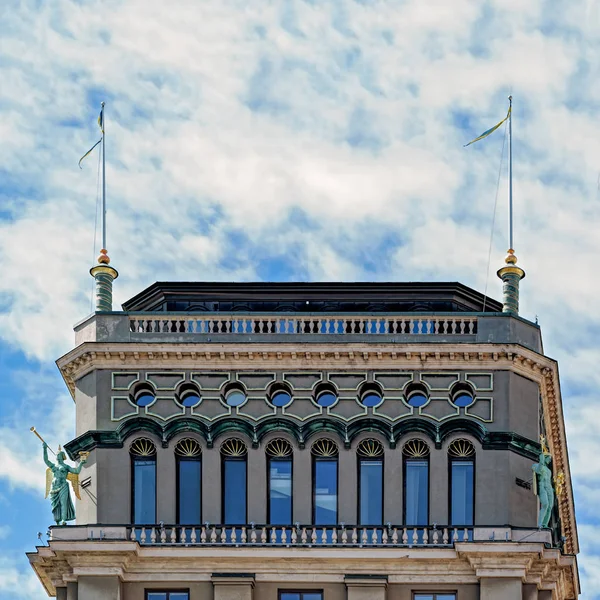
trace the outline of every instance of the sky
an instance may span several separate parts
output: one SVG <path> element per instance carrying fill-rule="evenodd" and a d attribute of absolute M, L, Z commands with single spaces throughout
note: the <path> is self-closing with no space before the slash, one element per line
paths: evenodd
<path fill-rule="evenodd" d="M 507 166 L 505 129 L 466 149 L 464 144 L 505 117 L 509 93 L 513 95 L 515 251 L 527 275 L 521 286 L 521 315 L 542 325 L 545 353 L 559 361 L 581 548 L 579 561 L 584 600 L 600 598 L 600 468 L 597 429 L 600 347 L 599 279 L 594 275 L 600 255 L 600 86 L 600 3 L 594 0 L 371 0 L 181 0 L 174 2 L 130 0 L 2 0 L 0 14 L 0 600 L 46 598 L 25 557 L 51 522 L 51 510 L 44 498 L 44 472 L 39 441 L 28 430 L 34 424 L 53 447 L 74 436 L 74 406 L 53 362 L 74 344 L 72 326 L 91 312 L 92 279 L 88 274 L 100 247 L 97 234 L 98 152 L 92 153 L 78 169 L 78 159 L 100 138 L 96 121 L 101 101 L 105 101 L 108 252 L 120 274 L 115 284 L 115 307 L 156 280 L 289 281 L 458 281 L 500 299 L 502 287 L 495 275 L 507 251 Z"/>

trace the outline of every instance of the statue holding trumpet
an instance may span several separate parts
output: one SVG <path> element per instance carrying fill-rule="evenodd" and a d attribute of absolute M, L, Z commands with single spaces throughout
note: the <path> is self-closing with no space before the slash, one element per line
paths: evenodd
<path fill-rule="evenodd" d="M 31 426 L 30 430 L 43 442 L 43 455 L 44 461 L 47 466 L 46 475 L 46 497 L 50 496 L 53 515 L 56 525 L 66 525 L 68 521 L 73 521 L 75 517 L 75 509 L 69 493 L 69 481 L 76 496 L 80 500 L 79 485 L 79 474 L 90 453 L 80 452 L 80 464 L 74 468 L 64 463 L 66 456 L 59 445 L 57 454 L 50 448 L 51 452 L 56 455 L 56 463 L 52 463 L 48 458 L 48 445 L 35 428 Z"/>

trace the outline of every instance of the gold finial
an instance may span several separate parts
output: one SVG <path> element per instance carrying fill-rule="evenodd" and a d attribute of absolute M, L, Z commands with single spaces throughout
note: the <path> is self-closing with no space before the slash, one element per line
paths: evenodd
<path fill-rule="evenodd" d="M 99 264 L 108 264 L 110 263 L 110 259 L 107 253 L 107 249 L 100 249 L 100 254 L 97 260 Z"/>
<path fill-rule="evenodd" d="M 546 439 L 544 435 L 540 435 L 540 441 L 542 452 L 545 455 L 550 455 L 550 452 L 547 445 Z"/>
<path fill-rule="evenodd" d="M 512 248 L 507 251 L 508 253 L 505 259 L 505 263 L 508 265 L 515 265 L 517 262 L 517 257 L 514 252 L 515 252 Z"/>

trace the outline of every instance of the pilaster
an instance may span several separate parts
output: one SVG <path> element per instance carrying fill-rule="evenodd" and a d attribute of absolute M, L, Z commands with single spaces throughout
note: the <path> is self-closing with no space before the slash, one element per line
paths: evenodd
<path fill-rule="evenodd" d="M 348 575 L 344 578 L 347 589 L 347 600 L 386 600 L 387 584 L 387 577 L 381 576 L 372 576 L 374 577 L 362 576 L 353 577 Z"/>
<path fill-rule="evenodd" d="M 521 579 L 510 577 L 499 577 L 497 578 L 485 577 L 480 579 L 480 600 L 522 600 L 522 584 Z"/>

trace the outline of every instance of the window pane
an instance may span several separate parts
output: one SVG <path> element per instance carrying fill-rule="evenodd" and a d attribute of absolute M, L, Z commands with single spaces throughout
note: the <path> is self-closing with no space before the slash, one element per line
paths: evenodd
<path fill-rule="evenodd" d="M 147 595 L 147 600 L 167 600 L 167 593 L 165 592 L 149 592 Z"/>
<path fill-rule="evenodd" d="M 134 460 L 134 524 L 154 524 L 156 520 L 155 510 L 156 506 L 156 472 L 154 460 Z"/>
<path fill-rule="evenodd" d="M 383 487 L 383 462 L 379 460 L 360 461 L 360 525 L 381 525 L 383 521 L 382 509 Z"/>
<path fill-rule="evenodd" d="M 246 524 L 246 460 L 232 460 L 226 459 L 224 462 L 224 524 Z"/>
<path fill-rule="evenodd" d="M 269 463 L 269 520 L 271 524 L 279 524 L 286 525 L 292 523 L 292 460 L 270 460 Z"/>
<path fill-rule="evenodd" d="M 333 459 L 315 459 L 314 464 L 314 520 L 315 524 L 325 525 L 330 524 L 337 524 L 337 460 Z"/>
<path fill-rule="evenodd" d="M 473 461 L 453 461 L 451 467 L 451 481 L 452 485 L 451 500 L 451 525 L 473 525 Z"/>
<path fill-rule="evenodd" d="M 301 600 L 322 600 L 323 598 L 322 593 L 303 593 L 302 596 Z"/>
<path fill-rule="evenodd" d="M 178 460 L 179 476 L 179 524 L 201 524 L 201 460 Z"/>
<path fill-rule="evenodd" d="M 456 600 L 456 595 L 454 594 L 438 594 L 435 596 L 435 600 Z"/>
<path fill-rule="evenodd" d="M 280 600 L 300 600 L 300 594 L 298 593 L 281 593 L 280 596 Z"/>
<path fill-rule="evenodd" d="M 431 594 L 415 594 L 414 596 L 414 600 L 434 600 L 434 596 Z"/>
<path fill-rule="evenodd" d="M 406 525 L 428 525 L 428 460 L 406 460 L 405 465 L 405 500 L 404 505 Z"/>
<path fill-rule="evenodd" d="M 171 592 L 169 596 L 169 600 L 189 600 L 189 594 L 186 592 Z"/>

